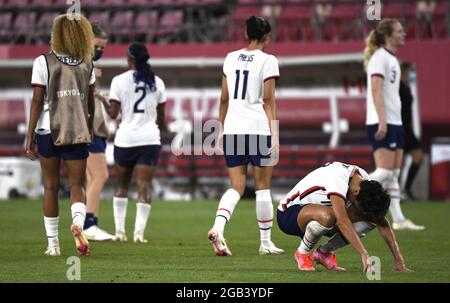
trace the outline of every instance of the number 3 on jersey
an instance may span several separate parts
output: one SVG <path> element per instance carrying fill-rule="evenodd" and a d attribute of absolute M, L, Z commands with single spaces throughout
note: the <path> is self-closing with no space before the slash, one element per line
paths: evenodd
<path fill-rule="evenodd" d="M 136 113 L 144 113 L 144 109 L 140 109 L 138 108 L 140 103 L 143 101 L 146 96 L 146 91 L 145 86 L 143 87 L 136 87 L 135 89 L 135 93 L 138 93 L 140 90 L 142 93 L 142 94 L 140 98 L 138 99 L 134 105 L 134 109 L 133 112 Z"/>
<path fill-rule="evenodd" d="M 247 70 L 243 70 L 242 72 L 244 76 L 243 79 L 243 85 L 241 99 L 244 100 L 246 95 L 248 79 L 249 71 Z M 234 93 L 234 99 L 238 99 L 238 93 L 240 81 L 240 75 L 241 71 L 240 70 L 236 70 L 236 77 Z"/>

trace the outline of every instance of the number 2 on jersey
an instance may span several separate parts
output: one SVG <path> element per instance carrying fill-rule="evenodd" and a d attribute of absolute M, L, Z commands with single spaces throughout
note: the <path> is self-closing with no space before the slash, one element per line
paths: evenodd
<path fill-rule="evenodd" d="M 134 105 L 134 113 L 144 113 L 144 109 L 140 109 L 138 108 L 139 104 L 143 101 L 146 96 L 146 91 L 145 87 L 136 87 L 135 89 L 135 93 L 139 93 L 137 92 L 142 91 L 142 95 L 141 96 L 136 102 Z"/>
<path fill-rule="evenodd" d="M 247 88 L 248 79 L 249 71 L 247 70 L 243 70 L 242 72 L 244 76 L 243 82 L 243 86 L 241 98 L 243 100 L 245 99 Z M 240 70 L 236 70 L 236 78 L 234 94 L 234 99 L 238 99 L 238 93 L 240 81 Z"/>

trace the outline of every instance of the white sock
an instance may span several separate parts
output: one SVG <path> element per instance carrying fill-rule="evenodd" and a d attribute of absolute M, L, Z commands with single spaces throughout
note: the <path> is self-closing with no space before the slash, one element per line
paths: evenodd
<path fill-rule="evenodd" d="M 59 247 L 58 230 L 59 221 L 59 217 L 45 217 L 44 215 L 44 222 L 46 233 L 46 234 L 48 241 L 48 247 Z"/>
<path fill-rule="evenodd" d="M 400 205 L 400 188 L 398 179 L 395 175 L 397 175 L 394 173 L 394 176 L 388 181 L 383 184 L 385 188 L 391 197 L 390 205 L 389 210 L 393 220 L 393 222 L 397 222 L 405 220 L 405 218 L 402 212 Z"/>
<path fill-rule="evenodd" d="M 86 214 L 86 207 L 85 203 L 80 202 L 76 202 L 71 205 L 71 211 L 73 223 L 79 225 L 82 230 L 84 225 Z"/>
<path fill-rule="evenodd" d="M 218 208 L 213 228 L 223 234 L 225 225 L 230 219 L 235 208 L 240 199 L 239 193 L 235 190 L 230 188 L 225 192 L 221 198 Z"/>
<path fill-rule="evenodd" d="M 338 249 L 343 247 L 349 244 L 347 241 L 340 232 L 337 232 L 333 237 L 332 236 L 328 242 L 320 246 L 320 250 L 326 252 L 333 253 Z M 365 235 L 376 227 L 376 225 L 367 221 L 359 221 L 352 224 L 356 232 L 360 238 L 364 237 Z"/>
<path fill-rule="evenodd" d="M 310 254 L 312 250 L 317 243 L 323 235 L 327 232 L 333 228 L 328 228 L 323 226 L 319 223 L 316 221 L 311 221 L 307 224 L 305 233 L 303 237 L 300 245 L 298 249 L 299 252 L 303 254 Z"/>
<path fill-rule="evenodd" d="M 373 180 L 380 182 L 382 184 L 387 181 L 391 179 L 393 175 L 393 171 L 388 169 L 380 168 L 376 168 L 376 170 L 369 174 L 370 179 Z"/>
<path fill-rule="evenodd" d="M 143 235 L 146 227 L 150 212 L 151 208 L 151 205 L 147 203 L 139 202 L 137 203 L 136 204 L 136 214 L 135 225 L 134 234 L 136 234 Z"/>
<path fill-rule="evenodd" d="M 271 195 L 269 190 L 260 190 L 255 192 L 256 196 L 256 215 L 258 224 L 260 231 L 260 235 L 261 243 L 265 245 L 269 245 L 271 237 L 271 231 L 273 223 L 273 207 Z"/>
<path fill-rule="evenodd" d="M 125 224 L 126 214 L 127 210 L 128 198 L 116 197 L 114 195 L 113 200 L 113 204 L 114 218 L 116 233 L 120 232 L 121 233 L 125 233 Z"/>

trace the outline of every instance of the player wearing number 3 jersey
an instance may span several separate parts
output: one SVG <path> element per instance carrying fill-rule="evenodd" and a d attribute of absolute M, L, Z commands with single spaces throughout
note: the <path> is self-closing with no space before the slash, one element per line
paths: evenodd
<path fill-rule="evenodd" d="M 271 230 L 273 222 L 273 208 L 270 190 L 270 183 L 273 168 L 278 152 L 278 130 L 273 126 L 276 119 L 275 102 L 275 81 L 279 76 L 278 60 L 272 55 L 266 54 L 264 51 L 270 40 L 271 26 L 266 20 L 252 16 L 246 22 L 246 32 L 249 44 L 246 48 L 229 53 L 224 61 L 220 103 L 219 120 L 224 125 L 223 148 L 231 185 L 221 198 L 213 227 L 207 234 L 217 256 L 230 256 L 231 253 L 223 237 L 225 225 L 230 219 L 235 207 L 245 191 L 248 162 L 252 164 L 255 178 L 256 210 L 257 220 L 260 231 L 261 246 L 259 254 L 279 254 L 283 252 L 271 242 Z"/>
<path fill-rule="evenodd" d="M 153 73 L 147 61 L 150 57 L 145 45 L 138 43 L 132 43 L 128 49 L 128 65 L 130 70 L 113 78 L 110 90 L 109 103 L 104 102 L 107 112 L 112 118 L 116 118 L 120 110 L 121 116 L 121 122 L 114 141 L 114 155 L 117 178 L 117 188 L 113 201 L 114 217 L 116 229 L 116 240 L 122 242 L 127 240 L 125 232 L 125 222 L 128 199 L 128 192 L 133 171 L 136 166 L 138 197 L 136 208 L 136 217 L 134 233 L 134 243 L 145 243 L 144 233 L 151 207 L 151 198 L 150 187 L 161 148 L 160 131 L 164 126 L 164 105 L 166 100 L 164 82 Z"/>

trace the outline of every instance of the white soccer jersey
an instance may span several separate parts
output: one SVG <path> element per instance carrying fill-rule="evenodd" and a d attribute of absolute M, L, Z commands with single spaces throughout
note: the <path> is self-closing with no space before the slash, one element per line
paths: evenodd
<path fill-rule="evenodd" d="M 287 194 L 286 198 L 281 200 L 278 209 L 282 211 L 295 204 L 301 205 L 310 204 L 315 204 L 327 206 L 331 206 L 330 195 L 337 195 L 341 197 L 346 201 L 349 188 L 349 182 L 351 177 L 357 172 L 361 175 L 363 179 L 370 179 L 366 171 L 357 166 L 338 162 L 331 162 L 311 172 L 307 175 Z"/>
<path fill-rule="evenodd" d="M 41 55 L 34 60 L 32 72 L 32 76 L 31 85 L 46 88 L 48 84 L 48 72 L 46 60 L 44 56 L 45 55 Z M 50 127 L 50 117 L 48 109 L 48 105 L 47 94 L 45 94 L 44 99 L 44 105 L 36 127 L 35 132 L 41 135 L 51 134 Z M 92 72 L 89 83 L 91 85 L 95 84 L 96 79 L 95 78 L 94 69 Z M 63 54 L 55 54 L 59 57 L 68 57 L 67 55 Z M 72 58 L 71 61 L 76 62 L 77 60 Z"/>
<path fill-rule="evenodd" d="M 386 122 L 389 124 L 398 125 L 402 125 L 401 112 L 401 102 L 399 94 L 399 90 L 401 75 L 401 71 L 399 63 L 395 55 L 384 48 L 379 48 L 369 60 L 367 68 L 367 93 L 366 124 L 368 125 L 380 123 L 375 107 L 372 91 L 372 86 L 371 81 L 373 75 L 384 78 L 382 89 Z"/>
<path fill-rule="evenodd" d="M 135 83 L 133 75 L 135 71 L 130 70 L 113 78 L 111 85 L 109 97 L 111 101 L 119 102 L 121 106 L 121 122 L 116 133 L 114 144 L 119 147 L 131 147 L 149 145 L 160 145 L 160 131 L 156 122 L 157 116 L 156 105 L 166 102 L 165 87 L 164 83 L 159 77 L 155 76 L 155 81 L 156 89 L 153 93 L 143 82 Z"/>
<path fill-rule="evenodd" d="M 247 134 L 270 135 L 269 121 L 263 107 L 264 82 L 269 79 L 274 78 L 279 78 L 279 70 L 277 58 L 272 55 L 267 54 L 259 50 L 251 50 L 242 49 L 228 54 L 224 61 L 223 72 L 227 80 L 229 99 L 228 108 L 224 123 L 224 134 Z"/>

